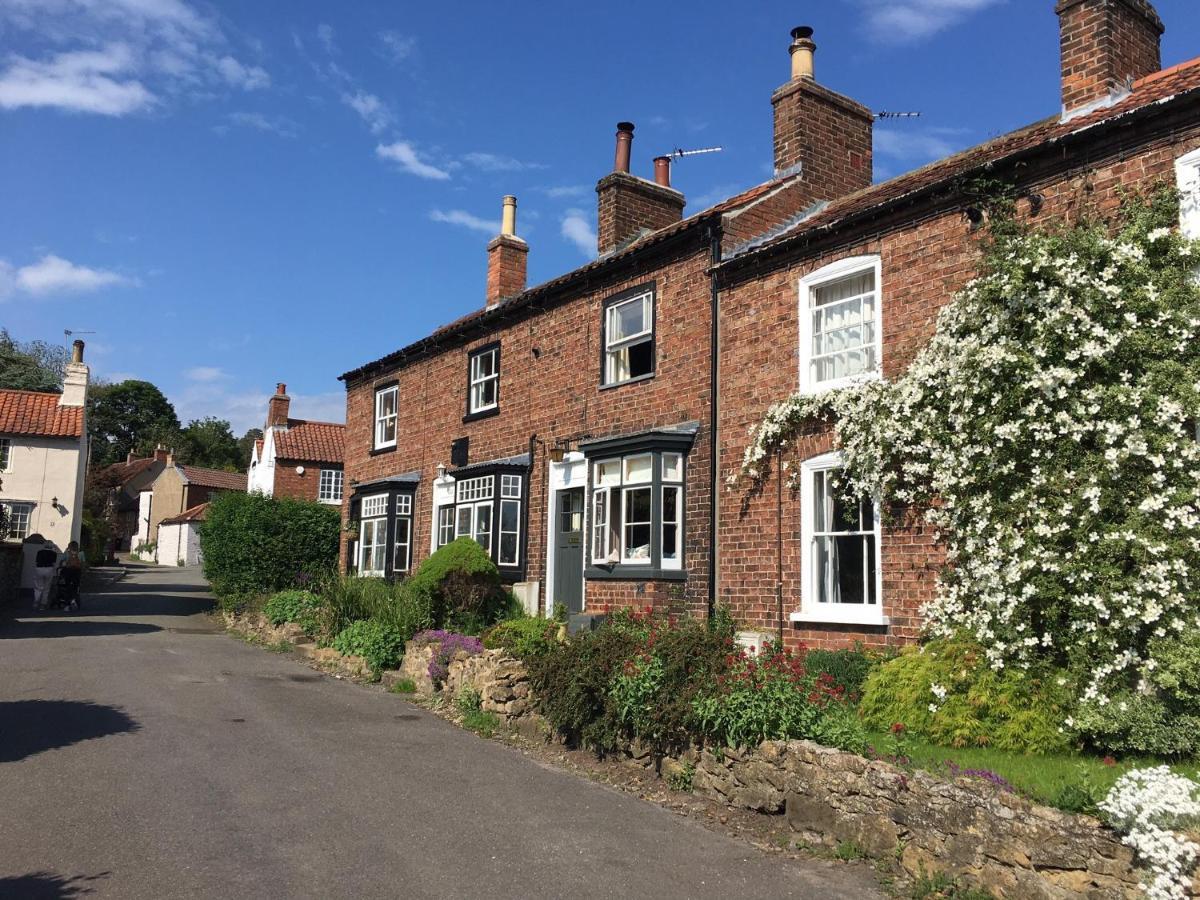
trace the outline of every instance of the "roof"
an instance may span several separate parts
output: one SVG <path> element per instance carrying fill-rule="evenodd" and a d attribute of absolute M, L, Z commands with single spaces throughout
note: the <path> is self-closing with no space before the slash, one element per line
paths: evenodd
<path fill-rule="evenodd" d="M 894 201 L 907 199 L 965 176 L 976 170 L 991 168 L 1031 151 L 1048 147 L 1076 136 L 1082 136 L 1097 126 L 1122 124 L 1125 117 L 1169 102 L 1200 88 L 1200 57 L 1135 81 L 1129 94 L 1115 103 L 1085 112 L 1072 118 L 1051 117 L 905 174 L 843 197 L 797 216 L 788 229 L 757 245 L 744 247 L 743 255 L 750 256 L 800 239 L 822 230 L 828 230 L 845 221 Z"/>
<path fill-rule="evenodd" d="M 206 517 L 209 504 L 205 502 L 190 508 L 181 514 L 161 521 L 161 525 L 187 524 L 187 523 L 204 521 Z"/>
<path fill-rule="evenodd" d="M 504 321 L 506 316 L 567 288 L 612 265 L 658 245 L 697 226 L 718 218 L 725 213 L 755 201 L 771 191 L 798 178 L 798 174 L 790 173 L 762 183 L 724 201 L 661 229 L 641 235 L 624 246 L 587 264 L 484 309 L 479 309 L 437 329 L 428 336 L 385 356 L 342 374 L 338 380 L 349 381 L 375 370 L 401 365 L 410 358 L 436 348 L 442 342 L 467 332 L 473 328 L 487 328 Z"/>
<path fill-rule="evenodd" d="M 119 485 L 123 486 L 135 477 L 151 468 L 158 461 L 153 457 L 140 458 L 112 464 L 104 468 L 104 473 L 110 473 L 115 476 Z"/>
<path fill-rule="evenodd" d="M 487 468 L 507 466 L 522 467 L 528 467 L 531 463 L 531 457 L 529 453 L 472 463 L 450 470 L 449 474 L 456 477 L 466 473 Z"/>
<path fill-rule="evenodd" d="M 341 424 L 293 419 L 288 419 L 288 430 L 277 434 L 275 438 L 275 452 L 277 458 L 293 460 L 342 463 L 344 458 L 344 442 L 345 426 Z"/>
<path fill-rule="evenodd" d="M 177 466 L 182 472 L 187 482 L 199 486 L 226 490 L 247 491 L 247 478 L 245 474 L 185 465 Z"/>
<path fill-rule="evenodd" d="M 83 435 L 84 407 L 64 406 L 59 405 L 61 394 L 14 390 L 0 390 L 0 434 L 40 436 L 44 437 L 79 438 Z"/>
<path fill-rule="evenodd" d="M 354 494 L 358 494 L 395 485 L 401 485 L 405 486 L 418 484 L 420 480 L 420 471 L 414 471 L 404 473 L 354 485 Z"/>

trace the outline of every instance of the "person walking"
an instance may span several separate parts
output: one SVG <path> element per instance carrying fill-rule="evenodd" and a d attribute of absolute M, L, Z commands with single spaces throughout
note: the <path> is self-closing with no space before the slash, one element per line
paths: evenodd
<path fill-rule="evenodd" d="M 35 567 L 33 575 L 34 605 L 35 610 L 43 610 L 47 608 L 58 561 L 58 554 L 51 542 L 44 542 L 42 547 L 35 556 Z"/>
<path fill-rule="evenodd" d="M 76 541 L 71 541 L 68 545 L 60 563 L 60 576 L 62 580 L 65 609 L 79 609 L 79 588 L 84 562 L 84 555 Z"/>

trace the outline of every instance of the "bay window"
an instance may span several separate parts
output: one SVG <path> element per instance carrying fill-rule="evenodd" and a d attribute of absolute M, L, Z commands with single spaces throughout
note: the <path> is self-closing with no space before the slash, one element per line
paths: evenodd
<path fill-rule="evenodd" d="M 647 449 L 609 458 L 593 458 L 591 464 L 590 542 L 591 578 L 622 574 L 635 576 L 640 572 L 647 576 L 659 576 L 664 571 L 682 571 L 684 523 L 684 458 L 682 452 Z"/>
<path fill-rule="evenodd" d="M 361 575 L 382 577 L 386 574 L 388 498 L 387 493 L 362 498 L 360 510 L 359 569 Z"/>
<path fill-rule="evenodd" d="M 840 453 L 830 453 L 804 463 L 802 467 L 801 494 L 802 585 L 801 610 L 792 616 L 793 621 L 814 621 L 871 624 L 885 624 L 881 602 L 881 558 L 879 513 L 876 501 L 867 496 L 848 503 L 838 482 L 842 461 Z"/>
<path fill-rule="evenodd" d="M 412 495 L 406 494 L 400 494 L 395 497 L 396 507 L 395 511 L 393 572 L 405 573 L 411 570 L 412 524 Z"/>
<path fill-rule="evenodd" d="M 394 385 L 377 390 L 375 396 L 375 408 L 374 449 L 394 448 L 397 443 L 398 401 L 398 387 Z"/>
<path fill-rule="evenodd" d="M 654 316 L 655 312 L 654 293 L 652 288 L 640 288 L 616 297 L 606 302 L 604 309 L 603 327 L 604 354 L 602 383 L 607 386 L 619 384 L 653 375 L 655 370 Z"/>
<path fill-rule="evenodd" d="M 358 575 L 391 578 L 407 574 L 412 568 L 413 525 L 414 497 L 418 482 L 417 473 L 408 473 L 359 486 L 357 493 L 350 498 L 350 519 L 358 521 L 357 536 L 352 559 Z"/>
<path fill-rule="evenodd" d="M 507 570 L 510 575 L 518 572 L 522 562 L 522 540 L 525 526 L 523 508 L 524 475 L 517 471 L 497 469 L 489 473 L 458 478 L 452 482 L 452 498 L 435 509 L 436 546 L 442 546 L 459 537 L 471 537 L 484 548 L 503 573 Z"/>
<path fill-rule="evenodd" d="M 842 259 L 801 279 L 799 307 L 800 335 L 800 387 L 803 392 L 814 393 L 843 386 L 868 378 L 880 378 L 882 338 L 881 266 L 879 256 Z"/>

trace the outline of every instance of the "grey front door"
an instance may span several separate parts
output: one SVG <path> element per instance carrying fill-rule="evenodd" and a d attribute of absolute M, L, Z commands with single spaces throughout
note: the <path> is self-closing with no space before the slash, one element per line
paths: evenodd
<path fill-rule="evenodd" d="M 557 492 L 557 503 L 554 520 L 554 603 L 565 605 L 569 613 L 582 612 L 583 530 L 584 488 L 574 488 Z"/>

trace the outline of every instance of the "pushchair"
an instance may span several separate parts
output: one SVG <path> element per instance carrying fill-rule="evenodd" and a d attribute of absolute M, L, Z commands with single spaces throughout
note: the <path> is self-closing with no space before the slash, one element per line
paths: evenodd
<path fill-rule="evenodd" d="M 78 572 L 72 578 L 66 569 L 60 568 L 56 574 L 52 594 L 52 599 L 49 604 L 50 608 L 61 609 L 65 611 L 79 611 L 80 605 L 79 584 L 80 580 Z"/>

